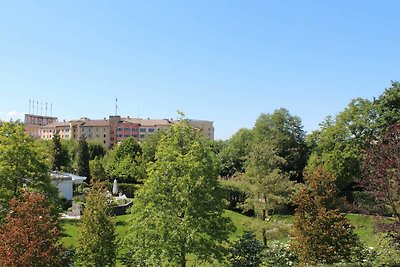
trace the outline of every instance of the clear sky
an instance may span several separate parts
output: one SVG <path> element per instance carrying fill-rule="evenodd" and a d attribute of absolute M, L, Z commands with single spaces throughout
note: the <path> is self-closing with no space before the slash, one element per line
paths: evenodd
<path fill-rule="evenodd" d="M 371 99 L 380 95 L 392 80 L 400 80 L 400 1 L 330 0 L 300 1 L 296 0 L 280 1 L 211 1 L 201 0 L 186 1 L 0 1 L 0 119 L 20 118 L 29 111 L 29 100 L 53 103 L 53 115 L 63 119 L 76 119 L 84 116 L 97 119 L 115 114 L 115 98 L 118 97 L 118 113 L 123 116 L 149 118 L 177 118 L 177 109 L 186 113 L 187 117 L 214 121 L 216 139 L 227 139 L 241 127 L 251 128 L 260 113 L 272 113 L 276 108 L 284 107 L 301 118 L 306 131 L 316 130 L 327 115 L 336 115 L 354 98 L 359 97 Z"/>

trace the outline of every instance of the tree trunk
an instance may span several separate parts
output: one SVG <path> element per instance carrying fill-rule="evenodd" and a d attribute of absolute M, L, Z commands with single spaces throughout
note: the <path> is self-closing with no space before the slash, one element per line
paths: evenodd
<path fill-rule="evenodd" d="M 267 242 L 266 229 L 264 228 L 262 229 L 263 243 L 266 248 L 267 246 Z"/>
<path fill-rule="evenodd" d="M 266 219 L 266 210 L 264 207 L 262 217 L 262 221 L 265 221 Z"/>
<path fill-rule="evenodd" d="M 180 264 L 181 267 L 186 267 L 186 248 L 184 243 L 182 243 L 181 248 Z"/>

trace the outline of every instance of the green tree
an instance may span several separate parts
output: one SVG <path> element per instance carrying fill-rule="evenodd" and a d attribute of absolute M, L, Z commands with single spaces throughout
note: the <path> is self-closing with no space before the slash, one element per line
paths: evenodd
<path fill-rule="evenodd" d="M 254 134 L 253 143 L 256 145 L 260 143 L 267 143 L 275 149 L 276 155 L 284 159 L 285 163 L 279 167 L 283 172 L 288 174 L 291 180 L 302 181 L 302 174 L 308 158 L 308 151 L 305 139 L 305 133 L 299 117 L 291 115 L 288 110 L 282 108 L 277 110 L 276 110 L 271 114 L 261 114 L 258 118 L 253 129 L 253 136 Z"/>
<path fill-rule="evenodd" d="M 261 243 L 255 237 L 254 233 L 250 232 L 245 232 L 240 239 L 235 242 L 230 250 L 229 260 L 230 266 L 235 267 L 255 267 L 259 266 L 262 262 L 262 255 L 263 247 Z"/>
<path fill-rule="evenodd" d="M 106 154 L 106 149 L 101 143 L 97 142 L 89 142 L 88 145 L 89 154 L 89 158 L 90 160 L 94 160 L 97 157 L 101 158 L 105 156 Z"/>
<path fill-rule="evenodd" d="M 142 156 L 142 150 L 139 144 L 134 138 L 131 137 L 124 140 L 118 145 L 113 148 L 107 155 L 104 159 L 104 168 L 107 174 L 111 179 L 118 178 L 119 181 L 128 182 L 139 182 L 145 180 L 146 174 L 143 170 L 142 162 L 146 166 Z"/>
<path fill-rule="evenodd" d="M 400 83 L 396 81 L 392 81 L 391 87 L 385 89 L 385 90 L 374 102 L 377 112 L 377 127 L 382 135 L 385 132 L 389 126 L 400 123 Z"/>
<path fill-rule="evenodd" d="M 51 183 L 50 177 L 48 173 L 49 168 L 46 162 L 47 155 L 43 153 L 44 151 L 38 147 L 34 140 L 25 133 L 22 125 L 18 123 L 6 122 L 2 122 L 0 126 L 0 218 L 4 217 L 4 213 L 7 209 L 8 203 L 12 198 L 21 194 L 21 189 L 24 187 L 46 194 L 55 200 L 58 196 L 57 189 Z"/>
<path fill-rule="evenodd" d="M 190 127 L 186 120 L 169 127 L 161 138 L 157 147 L 155 161 L 149 168 L 148 178 L 137 194 L 131 217 L 131 231 L 127 240 L 127 248 L 128 252 L 125 256 L 125 264 L 131 266 L 149 266 L 160 265 L 165 262 L 186 267 L 187 255 L 192 254 L 200 261 L 220 260 L 226 250 L 224 245 L 233 226 L 229 219 L 222 217 L 224 204 L 217 176 L 216 160 L 207 143 L 200 135 L 199 131 Z"/>
<path fill-rule="evenodd" d="M 351 101 L 344 111 L 338 114 L 335 119 L 328 117 L 326 121 L 321 124 L 321 128 L 318 133 L 314 132 L 313 135 L 314 141 L 312 154 L 307 165 L 307 169 L 311 170 L 321 165 L 337 178 L 336 182 L 339 189 L 342 193 L 346 191 L 350 192 L 353 188 L 354 183 L 361 175 L 361 164 L 363 160 L 365 150 L 369 147 L 370 143 L 375 139 L 376 131 L 375 125 L 376 117 L 375 109 L 371 101 L 359 98 Z"/>
<path fill-rule="evenodd" d="M 115 266 L 117 253 L 117 248 L 115 227 L 115 223 L 114 219 L 111 215 L 111 200 L 107 191 L 103 185 L 98 182 L 94 182 L 86 198 L 86 206 L 79 225 L 78 235 L 76 247 L 76 259 L 75 264 L 78 266 L 97 267 L 104 266 Z"/>
<path fill-rule="evenodd" d="M 52 153 L 53 157 L 52 163 L 52 167 L 51 169 L 56 171 L 60 171 L 68 166 L 69 160 L 68 155 L 68 151 L 62 146 L 61 141 L 59 134 L 59 131 L 55 131 L 57 132 L 54 134 L 52 139 L 53 149 Z"/>
<path fill-rule="evenodd" d="M 85 137 L 81 136 L 79 140 L 77 154 L 77 174 L 81 176 L 87 177 L 86 182 L 90 184 L 90 178 L 91 178 L 90 174 L 89 157 L 89 153 L 88 144 Z"/>
<path fill-rule="evenodd" d="M 349 261 L 358 248 L 359 242 L 357 235 L 353 233 L 353 228 L 345 217 L 345 213 L 339 211 L 341 200 L 338 196 L 337 188 L 335 182 L 336 178 L 330 173 L 325 171 L 323 167 L 319 167 L 305 174 L 306 186 L 299 191 L 293 198 L 294 204 L 297 205 L 293 223 L 292 239 L 291 248 L 298 258 L 301 263 L 306 264 L 318 264 L 316 263 L 330 264 L 342 261 Z"/>
<path fill-rule="evenodd" d="M 249 156 L 251 149 L 252 135 L 252 131 L 248 129 L 243 128 L 233 135 L 227 142 L 218 155 L 218 158 L 220 162 L 220 175 L 223 177 L 232 177 L 236 173 L 245 173 L 245 164 Z"/>
<path fill-rule="evenodd" d="M 280 167 L 285 164 L 285 160 L 276 154 L 275 149 L 265 142 L 253 146 L 248 163 L 246 175 L 253 194 L 251 198 L 248 198 L 247 202 L 250 207 L 254 207 L 256 211 L 262 209 L 262 220 L 265 221 L 268 214 L 273 214 L 277 208 L 289 203 L 291 196 L 295 189 L 295 182 L 289 180 L 288 174 L 282 172 Z M 267 246 L 266 225 L 262 230 L 264 245 Z"/>

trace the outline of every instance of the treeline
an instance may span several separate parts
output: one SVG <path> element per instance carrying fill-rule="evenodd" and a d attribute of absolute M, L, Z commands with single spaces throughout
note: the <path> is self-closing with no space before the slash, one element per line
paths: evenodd
<path fill-rule="evenodd" d="M 0 130 L 0 265 L 11 266 L 48 266 L 63 266 L 74 260 L 76 266 L 114 266 L 117 255 L 115 224 L 110 214 L 110 197 L 101 182 L 109 183 L 114 179 L 135 187 L 134 202 L 129 221 L 129 231 L 121 246 L 123 250 L 120 260 L 125 266 L 159 266 L 167 263 L 177 266 L 185 266 L 189 256 L 199 262 L 217 262 L 232 266 L 259 266 L 263 249 L 270 248 L 266 227 L 274 213 L 295 212 L 289 247 L 263 257 L 268 266 L 280 266 L 270 259 L 290 254 L 290 259 L 301 265 L 368 262 L 370 256 L 355 234 L 345 215 L 346 209 L 362 211 L 391 216 L 382 221 L 381 226 L 390 241 L 391 247 L 398 251 L 400 240 L 400 102 L 400 83 L 395 82 L 374 100 L 355 99 L 339 114 L 322 122 L 320 129 L 306 135 L 299 117 L 282 108 L 270 114 L 261 114 L 252 129 L 241 129 L 227 141 L 207 141 L 182 118 L 182 122 L 151 136 L 140 145 L 130 137 L 109 150 L 96 143 L 87 143 L 83 137 L 78 143 L 60 140 L 57 133 L 51 141 L 35 140 L 25 134 L 20 123 L 1 122 Z M 51 184 L 49 170 L 73 172 L 88 177 L 88 183 L 91 187 L 86 199 L 86 211 L 82 218 L 75 257 L 57 243 L 59 214 L 57 190 Z M 223 192 L 232 208 L 255 212 L 263 222 L 261 243 L 249 232 L 232 245 L 228 241 L 229 234 L 235 229 L 231 221 L 222 215 L 224 207 Z M 41 233 L 29 239 L 32 233 Z"/>

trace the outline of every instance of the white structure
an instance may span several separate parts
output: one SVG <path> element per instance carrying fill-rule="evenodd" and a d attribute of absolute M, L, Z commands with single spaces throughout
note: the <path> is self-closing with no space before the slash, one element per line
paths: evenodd
<path fill-rule="evenodd" d="M 64 173 L 52 172 L 51 175 L 52 180 L 52 184 L 58 188 L 60 196 L 64 197 L 68 200 L 72 200 L 73 196 L 73 185 L 78 184 L 82 184 L 85 179 L 86 181 L 86 177 L 79 176 L 72 174 L 68 173 Z"/>

